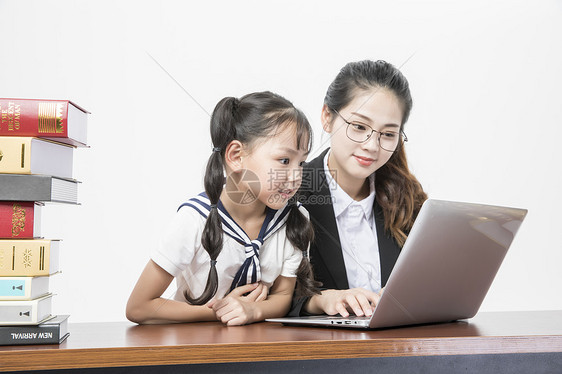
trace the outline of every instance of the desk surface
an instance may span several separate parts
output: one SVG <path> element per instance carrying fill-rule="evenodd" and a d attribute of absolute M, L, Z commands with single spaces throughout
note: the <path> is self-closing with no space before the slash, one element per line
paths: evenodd
<path fill-rule="evenodd" d="M 451 323 L 408 327 L 370 331 L 307 327 L 289 327 L 267 322 L 238 327 L 226 327 L 218 323 L 205 323 L 139 326 L 126 322 L 69 324 L 70 337 L 60 345 L 14 346 L 0 347 L 0 371 L 50 369 L 138 366 L 181 364 L 270 361 L 378 357 L 530 353 L 549 352 L 562 352 L 562 311 L 542 311 L 538 312 L 502 312 L 480 313 L 473 319 Z"/>

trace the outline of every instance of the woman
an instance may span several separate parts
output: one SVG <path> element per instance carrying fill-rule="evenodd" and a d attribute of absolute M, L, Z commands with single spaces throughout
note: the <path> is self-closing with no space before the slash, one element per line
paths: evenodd
<path fill-rule="evenodd" d="M 420 208 L 427 197 L 419 182 L 409 171 L 403 144 L 407 140 L 404 130 L 412 105 L 408 82 L 398 69 L 386 62 L 366 60 L 345 65 L 327 90 L 321 115 L 322 126 L 330 136 L 330 147 L 305 166 L 301 188 L 297 198 L 308 209 L 316 236 L 310 248 L 310 259 L 316 280 L 322 282 L 324 290 L 320 294 L 309 297 L 294 298 L 290 315 L 307 314 L 338 314 L 348 316 L 350 311 L 359 316 L 371 315 Z"/>

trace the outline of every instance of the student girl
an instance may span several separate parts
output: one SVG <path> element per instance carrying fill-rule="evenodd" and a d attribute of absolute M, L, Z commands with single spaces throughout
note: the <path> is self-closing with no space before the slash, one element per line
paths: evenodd
<path fill-rule="evenodd" d="M 400 253 L 401 248 L 423 203 L 427 198 L 419 182 L 409 171 L 404 146 L 407 139 L 404 129 L 412 104 L 408 82 L 398 69 L 386 62 L 366 60 L 345 65 L 328 88 L 321 114 L 322 127 L 330 135 L 330 147 L 305 166 L 303 182 L 298 198 L 308 210 L 314 227 L 315 238 L 310 247 L 310 258 L 315 278 L 324 285 L 321 294 L 303 298 L 296 297 L 290 314 L 338 314 L 348 316 L 350 311 L 359 316 L 370 316 L 374 307 Z"/>
<path fill-rule="evenodd" d="M 311 128 L 304 114 L 281 96 L 268 92 L 260 92 L 247 95 L 239 99 L 231 97 L 224 98 L 216 105 L 211 118 L 211 136 L 213 147 L 204 178 L 205 192 L 189 200 L 179 208 L 158 248 L 151 253 L 151 257 L 132 292 L 126 308 L 127 319 L 139 323 L 157 323 L 219 320 L 228 325 L 241 325 L 288 313 L 296 283 L 296 294 L 310 295 L 314 289 L 309 262 L 306 255 L 313 232 L 306 211 L 293 202 L 287 203 L 300 186 L 302 165 L 309 151 L 311 142 Z M 175 276 L 178 288 L 172 301 L 161 297 Z"/>

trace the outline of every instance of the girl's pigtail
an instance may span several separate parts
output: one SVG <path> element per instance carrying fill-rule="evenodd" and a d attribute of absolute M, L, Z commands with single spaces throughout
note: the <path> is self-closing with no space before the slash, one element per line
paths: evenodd
<path fill-rule="evenodd" d="M 312 268 L 308 255 L 308 248 L 314 237 L 314 232 L 312 224 L 303 214 L 299 209 L 295 202 L 290 202 L 291 209 L 286 223 L 287 227 L 286 229 L 287 237 L 292 244 L 303 253 L 303 257 L 297 271 L 297 280 L 295 293 L 296 297 L 311 296 L 315 294 L 320 294 L 319 288 L 322 284 L 314 279 Z"/>
<path fill-rule="evenodd" d="M 201 240 L 202 245 L 210 257 L 210 268 L 206 285 L 202 294 L 197 298 L 191 298 L 185 290 L 184 296 L 189 303 L 195 305 L 201 305 L 206 303 L 216 294 L 218 287 L 218 276 L 216 268 L 216 261 L 218 256 L 222 250 L 223 244 L 223 238 L 222 225 L 217 204 L 218 204 L 224 185 L 224 170 L 223 159 L 226 147 L 235 136 L 234 117 L 238 99 L 231 97 L 227 97 L 220 101 L 215 108 L 211 118 L 211 138 L 213 142 L 213 150 L 207 164 L 204 180 L 205 191 L 210 201 L 211 208 L 204 227 Z"/>

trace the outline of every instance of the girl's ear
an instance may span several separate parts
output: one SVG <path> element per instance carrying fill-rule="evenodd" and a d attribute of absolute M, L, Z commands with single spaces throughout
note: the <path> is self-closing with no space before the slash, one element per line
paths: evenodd
<path fill-rule="evenodd" d="M 322 108 L 321 115 L 321 121 L 323 128 L 327 133 L 331 133 L 332 129 L 332 123 L 333 117 L 331 112 L 325 103 Z"/>
<path fill-rule="evenodd" d="M 227 145 L 225 152 L 225 163 L 228 168 L 233 172 L 239 172 L 243 169 L 242 164 L 242 157 L 244 154 L 244 148 L 242 143 L 237 140 L 233 140 Z"/>

